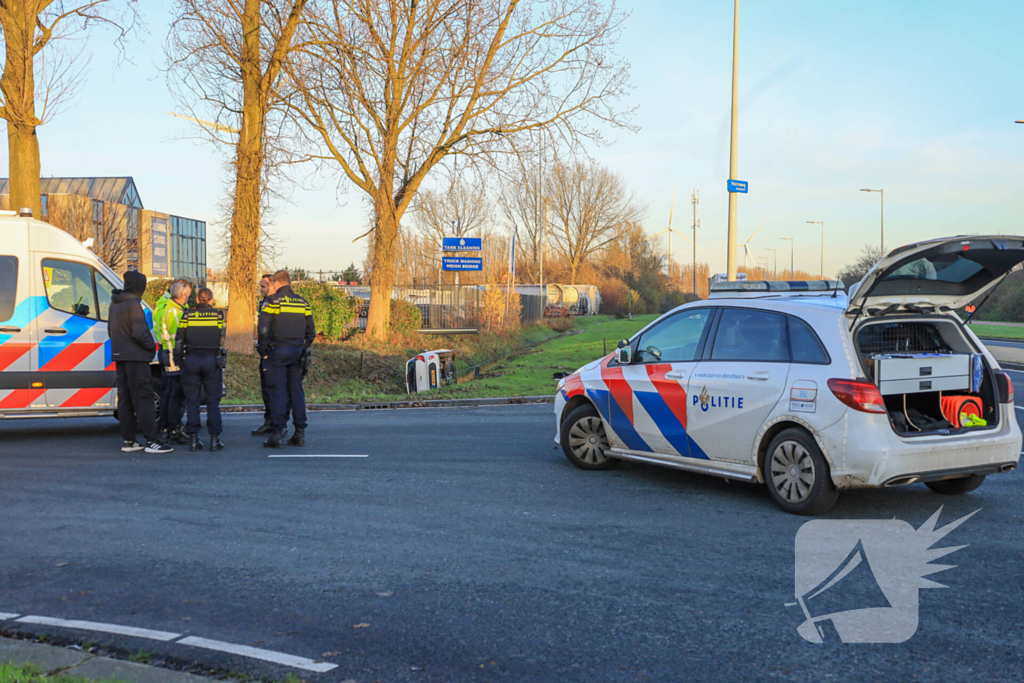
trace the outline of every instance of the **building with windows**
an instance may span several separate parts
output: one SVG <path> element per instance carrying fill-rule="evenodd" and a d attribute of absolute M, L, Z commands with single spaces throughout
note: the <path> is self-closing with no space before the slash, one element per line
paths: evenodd
<path fill-rule="evenodd" d="M 207 258 L 205 221 L 178 216 L 145 208 L 132 177 L 106 178 L 41 178 L 43 220 L 66 231 L 82 241 L 92 238 L 92 249 L 118 273 L 128 270 L 140 271 L 150 277 L 185 278 L 196 285 L 206 284 Z M 0 180 L 0 209 L 10 209 L 8 179 Z"/>

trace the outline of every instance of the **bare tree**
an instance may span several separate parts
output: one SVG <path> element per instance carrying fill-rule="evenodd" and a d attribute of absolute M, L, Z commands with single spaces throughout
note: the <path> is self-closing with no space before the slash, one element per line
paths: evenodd
<path fill-rule="evenodd" d="M 570 272 L 570 284 L 574 284 L 581 268 L 593 254 L 606 246 L 629 224 L 638 224 L 646 215 L 646 208 L 627 190 L 622 177 L 608 169 L 592 163 L 556 164 L 550 179 L 553 247 L 568 261 Z"/>
<path fill-rule="evenodd" d="M 491 210 L 485 186 L 479 183 L 471 184 L 456 180 L 446 191 L 426 190 L 420 193 L 414 206 L 414 222 L 419 232 L 433 242 L 440 252 L 443 239 L 454 235 L 453 228 L 462 236 L 480 236 L 482 230 L 491 222 Z"/>
<path fill-rule="evenodd" d="M 228 267 L 229 292 L 226 347 L 235 352 L 251 354 L 257 298 L 254 284 L 259 277 L 263 224 L 272 154 L 284 148 L 273 143 L 280 140 L 282 121 L 274 116 L 286 96 L 280 90 L 281 70 L 292 44 L 308 0 L 175 0 L 175 18 L 167 43 L 169 81 L 177 99 L 210 139 L 225 144 L 230 151 L 234 179 L 231 206 Z"/>
<path fill-rule="evenodd" d="M 75 93 L 88 62 L 80 40 L 95 24 L 114 28 L 118 44 L 135 25 L 137 0 L 1 0 L 0 5 L 0 31 L 4 44 L 4 58 L 0 83 L 0 118 L 7 120 L 9 155 L 10 204 L 15 210 L 25 207 L 31 208 L 34 216 L 41 216 L 40 159 L 37 128 L 49 120 Z"/>
<path fill-rule="evenodd" d="M 128 239 L 127 232 L 127 207 L 117 203 L 94 200 L 86 196 L 67 194 L 49 194 L 47 204 L 47 222 L 67 232 L 80 241 L 93 240 L 91 248 L 100 258 L 117 272 L 122 272 L 127 266 Z"/>
<path fill-rule="evenodd" d="M 847 288 L 860 281 L 875 264 L 882 259 L 884 255 L 880 247 L 876 247 L 871 245 L 865 245 L 860 253 L 853 262 L 844 265 L 837 275 L 837 279 L 842 280 Z"/>
<path fill-rule="evenodd" d="M 518 144 L 541 133 L 578 145 L 583 138 L 603 141 L 596 123 L 624 126 L 628 116 L 614 105 L 628 90 L 628 65 L 612 53 L 624 16 L 615 5 L 592 0 L 311 0 L 313 8 L 303 29 L 302 48 L 294 53 L 289 69 L 297 94 L 293 110 L 323 159 L 338 166 L 349 181 L 366 194 L 372 205 L 373 229 L 369 277 L 372 289 L 367 331 L 381 339 L 387 336 L 399 224 L 429 172 L 455 153 L 467 163 L 515 152 Z"/>

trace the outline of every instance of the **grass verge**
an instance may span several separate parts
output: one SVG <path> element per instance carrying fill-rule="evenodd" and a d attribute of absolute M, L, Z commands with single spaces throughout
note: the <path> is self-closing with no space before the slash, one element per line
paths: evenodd
<path fill-rule="evenodd" d="M 0 664 L 0 683 L 100 683 L 103 679 L 94 679 L 72 676 L 47 676 L 37 667 L 30 665 Z M 113 683 L 108 680 L 103 683 Z"/>
<path fill-rule="evenodd" d="M 982 323 L 975 323 L 971 322 L 970 327 L 977 336 L 1000 339 L 1017 340 L 1024 340 L 1024 326 L 1019 327 L 1006 325 L 989 325 Z"/>
<path fill-rule="evenodd" d="M 461 377 L 467 377 L 474 366 L 521 352 L 565 334 L 559 341 L 579 340 L 595 330 L 627 321 L 611 321 L 606 315 L 574 319 L 571 328 L 565 329 L 565 321 L 552 321 L 525 327 L 512 334 L 499 335 L 488 333 L 457 337 L 418 335 L 396 340 L 384 346 L 360 334 L 345 342 L 318 342 L 314 347 L 314 361 L 305 383 L 306 401 L 311 404 L 353 403 L 406 400 L 404 369 L 406 361 L 424 350 L 449 348 L 455 351 L 457 371 Z M 223 404 L 258 404 L 262 403 L 259 381 L 258 358 L 254 355 L 230 354 L 225 379 L 227 391 Z M 430 394 L 428 398 L 509 396 L 526 395 L 522 389 L 532 385 L 512 377 L 502 382 L 493 382 L 499 375 L 440 389 Z M 543 393 L 553 393 L 553 385 L 549 371 Z"/>

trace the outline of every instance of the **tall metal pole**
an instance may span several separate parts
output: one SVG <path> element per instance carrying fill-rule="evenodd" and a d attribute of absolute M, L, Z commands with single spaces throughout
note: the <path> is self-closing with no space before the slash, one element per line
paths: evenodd
<path fill-rule="evenodd" d="M 546 306 L 546 291 L 544 288 L 544 268 L 547 248 L 548 246 L 548 236 L 550 220 L 550 200 L 545 197 L 545 212 L 544 235 L 543 245 L 541 257 L 540 272 L 541 295 L 543 299 L 542 305 Z"/>
<path fill-rule="evenodd" d="M 881 201 L 881 245 L 882 255 L 885 256 L 884 241 L 884 189 L 877 189 L 879 190 L 863 188 L 859 191 L 865 192 L 876 192 L 880 193 Z"/>
<path fill-rule="evenodd" d="M 738 0 L 734 0 L 733 68 L 732 73 L 731 145 L 730 158 L 730 179 L 736 180 L 738 173 L 738 30 Z M 729 210 L 727 248 L 727 279 L 735 282 L 737 273 L 736 258 L 737 220 L 737 193 L 729 192 Z"/>
<path fill-rule="evenodd" d="M 773 280 L 777 280 L 777 248 L 765 248 L 765 250 L 772 251 L 774 256 L 773 269 Z"/>
<path fill-rule="evenodd" d="M 697 217 L 699 201 L 699 191 L 692 189 L 691 196 L 692 210 L 693 216 L 692 223 L 693 237 L 692 241 L 693 251 L 692 285 L 694 294 L 697 295 L 697 274 L 696 269 L 697 247 L 697 232 L 699 221 Z"/>

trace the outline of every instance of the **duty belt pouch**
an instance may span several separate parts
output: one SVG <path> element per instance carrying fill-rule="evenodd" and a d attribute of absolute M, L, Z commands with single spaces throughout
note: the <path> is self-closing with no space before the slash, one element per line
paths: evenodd
<path fill-rule="evenodd" d="M 216 359 L 216 363 L 219 368 L 224 369 L 226 368 L 227 360 L 227 353 L 225 349 L 221 348 L 218 352 Z"/>

